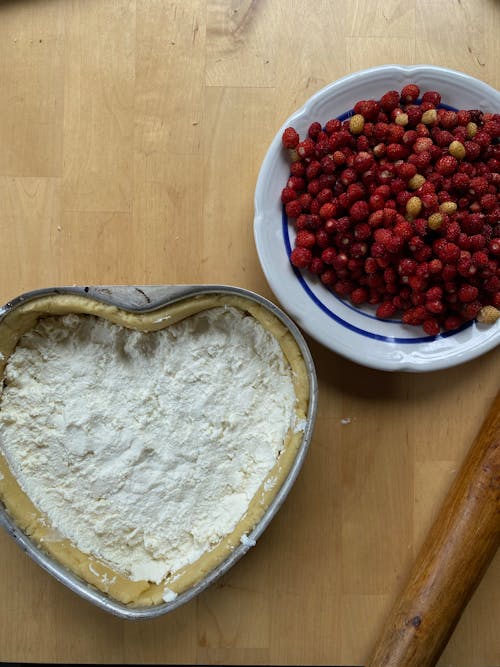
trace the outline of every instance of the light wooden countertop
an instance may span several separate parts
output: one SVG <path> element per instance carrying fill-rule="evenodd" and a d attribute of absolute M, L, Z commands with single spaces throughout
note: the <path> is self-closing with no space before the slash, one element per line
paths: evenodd
<path fill-rule="evenodd" d="M 253 194 L 258 170 L 271 139 L 286 117 L 322 86 L 355 70 L 386 63 L 441 65 L 461 70 L 500 88 L 500 3 L 496 0 L 343 0 L 232 0 L 73 0 L 2 0 L 0 8 L 0 301 L 37 287 L 70 284 L 227 283 L 249 288 L 271 298 L 253 243 Z M 438 506 L 484 417 L 499 385 L 499 349 L 463 366 L 424 375 L 392 374 L 361 368 L 310 341 L 319 374 L 320 396 L 317 426 L 306 464 L 286 503 L 257 545 L 228 575 L 194 601 L 158 620 L 133 624 L 117 620 L 76 597 L 30 561 L 6 535 L 0 534 L 0 661 L 143 663 L 363 664 Z M 498 554 L 463 616 L 439 665 L 473 667 L 500 664 L 500 558 Z"/>

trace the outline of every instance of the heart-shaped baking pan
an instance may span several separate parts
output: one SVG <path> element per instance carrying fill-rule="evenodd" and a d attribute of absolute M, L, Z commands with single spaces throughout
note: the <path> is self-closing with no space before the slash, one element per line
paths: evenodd
<path fill-rule="evenodd" d="M 317 384 L 313 360 L 302 335 L 291 319 L 272 303 L 257 294 L 237 287 L 218 285 L 159 285 L 155 286 L 101 286 L 49 288 L 26 293 L 7 303 L 0 311 L 0 369 L 6 387 L 6 367 L 25 333 L 36 334 L 38 324 L 48 318 L 65 318 L 74 316 L 79 321 L 89 315 L 98 321 L 108 320 L 107 325 L 150 333 L 176 326 L 209 312 L 235 312 L 242 321 L 249 316 L 254 324 L 272 338 L 284 361 L 293 389 L 292 421 L 274 462 L 263 478 L 234 528 L 215 543 L 207 544 L 205 551 L 194 560 L 158 579 L 129 576 L 90 550 L 78 548 L 69 536 L 58 532 L 31 498 L 9 463 L 8 451 L 0 455 L 0 522 L 26 553 L 58 580 L 82 597 L 114 615 L 127 619 L 142 619 L 156 617 L 175 609 L 197 595 L 235 564 L 255 543 L 283 503 L 301 468 L 311 439 L 317 407 Z M 28 409 L 28 420 L 37 418 Z M 206 316 L 204 327 L 212 316 Z M 21 440 L 21 459 L 24 452 Z M 80 408 L 85 413 L 85 403 Z"/>

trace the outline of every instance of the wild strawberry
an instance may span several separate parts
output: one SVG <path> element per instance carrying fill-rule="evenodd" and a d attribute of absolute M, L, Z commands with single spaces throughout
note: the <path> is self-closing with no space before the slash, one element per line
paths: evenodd
<path fill-rule="evenodd" d="M 325 125 L 325 132 L 329 135 L 333 134 L 335 132 L 339 132 L 341 128 L 341 123 L 342 122 L 337 119 L 329 119 Z"/>
<path fill-rule="evenodd" d="M 500 277 L 493 275 L 486 279 L 484 283 L 483 287 L 486 292 L 496 293 L 500 292 Z"/>
<path fill-rule="evenodd" d="M 390 112 L 398 106 L 400 101 L 400 96 L 398 92 L 393 90 L 386 93 L 381 97 L 380 102 L 380 108 L 386 112 Z"/>
<path fill-rule="evenodd" d="M 362 287 L 361 288 L 357 288 L 353 290 L 350 294 L 350 298 L 352 303 L 356 305 L 359 305 L 366 302 L 368 297 L 367 290 Z"/>
<path fill-rule="evenodd" d="M 305 158 L 310 157 L 315 153 L 316 146 L 311 138 L 307 138 L 303 141 L 298 143 L 296 149 L 298 154 L 301 158 Z"/>
<path fill-rule="evenodd" d="M 360 114 L 367 120 L 372 121 L 376 119 L 378 115 L 379 111 L 379 105 L 377 101 L 373 100 L 364 100 L 356 103 L 353 110 L 355 114 Z"/>
<path fill-rule="evenodd" d="M 442 130 L 438 128 L 433 128 L 433 130 L 436 130 L 433 135 L 434 140 L 436 145 L 442 148 L 448 147 L 454 140 L 454 136 L 449 132 L 445 130 Z"/>
<path fill-rule="evenodd" d="M 337 278 L 336 274 L 333 270 L 329 269 L 325 269 L 320 275 L 320 279 L 322 283 L 328 286 L 331 286 L 336 282 Z"/>
<path fill-rule="evenodd" d="M 305 211 L 309 211 L 312 201 L 312 196 L 308 193 L 302 193 L 298 198 L 298 200 L 301 205 L 303 210 Z"/>
<path fill-rule="evenodd" d="M 451 110 L 439 109 L 438 112 L 438 117 L 440 125 L 447 130 L 452 129 L 458 124 L 458 120 L 456 112 Z"/>
<path fill-rule="evenodd" d="M 428 316 L 425 306 L 417 306 L 413 308 L 409 308 L 402 316 L 402 322 L 405 324 L 418 325 L 423 323 Z"/>
<path fill-rule="evenodd" d="M 318 257 L 313 257 L 310 264 L 309 269 L 310 272 L 315 275 L 319 275 L 324 271 L 325 267 L 323 261 Z"/>
<path fill-rule="evenodd" d="M 395 124 L 389 124 L 386 137 L 386 143 L 389 144 L 393 143 L 397 144 L 401 143 L 405 133 L 405 129 L 402 127 Z"/>
<path fill-rule="evenodd" d="M 350 249 L 351 257 L 359 259 L 364 258 L 368 250 L 367 244 L 363 242 L 357 242 L 353 243 Z"/>
<path fill-rule="evenodd" d="M 410 104 L 416 101 L 420 94 L 420 90 L 418 86 L 414 84 L 408 84 L 402 89 L 401 94 L 401 102 L 404 104 Z"/>
<path fill-rule="evenodd" d="M 405 190 L 397 194 L 396 199 L 397 203 L 400 208 L 406 208 L 408 203 L 413 197 L 412 193 Z M 411 215 L 415 214 L 415 218 L 418 213 L 416 212 L 417 206 L 415 201 L 415 204 L 412 204 L 412 208 L 413 212 Z M 420 199 L 417 197 L 414 199 Z M 387 207 L 387 201 L 386 204 Z"/>
<path fill-rule="evenodd" d="M 297 232 L 295 243 L 296 247 L 313 248 L 316 242 L 316 238 L 315 234 L 309 231 L 304 230 Z"/>
<path fill-rule="evenodd" d="M 405 146 L 412 147 L 417 139 L 419 137 L 418 136 L 415 130 L 406 130 L 402 138 L 402 142 Z"/>
<path fill-rule="evenodd" d="M 500 317 L 500 310 L 495 307 L 491 305 L 489 305 L 482 307 L 476 318 L 478 322 L 489 324 L 492 324 L 497 321 Z"/>
<path fill-rule="evenodd" d="M 385 200 L 383 196 L 375 193 L 370 196 L 369 201 L 369 206 L 372 211 L 382 210 L 380 209 L 384 208 L 385 202 Z M 372 224 L 371 221 L 370 224 Z"/>
<path fill-rule="evenodd" d="M 463 304 L 460 309 L 460 313 L 465 321 L 471 320 L 475 318 L 481 309 L 482 306 L 480 302 L 476 300 L 469 302 Z"/>
<path fill-rule="evenodd" d="M 430 103 L 426 104 L 427 103 L 422 103 L 421 107 L 422 113 L 423 111 L 421 120 L 422 124 L 430 126 L 434 126 L 438 122 L 438 118 L 437 113 L 434 107 Z"/>
<path fill-rule="evenodd" d="M 282 137 L 282 143 L 285 148 L 292 149 L 296 148 L 299 142 L 299 135 L 293 127 L 289 127 L 284 130 Z"/>
<path fill-rule="evenodd" d="M 473 193 L 479 197 L 488 193 L 488 181 L 483 177 L 475 177 L 470 180 L 469 188 L 469 192 Z"/>
<path fill-rule="evenodd" d="M 460 141 L 454 140 L 449 144 L 448 148 L 449 154 L 456 158 L 456 159 L 461 160 L 466 157 L 466 150 L 464 145 Z"/>
<path fill-rule="evenodd" d="M 304 177 L 306 174 L 306 167 L 301 161 L 291 162 L 290 169 L 291 175 L 300 177 Z"/>
<path fill-rule="evenodd" d="M 287 185 L 286 187 L 292 189 L 296 191 L 303 191 L 305 188 L 305 180 L 301 177 L 295 176 L 291 176 L 288 180 Z"/>
<path fill-rule="evenodd" d="M 434 91 L 428 91 L 423 94 L 422 99 L 422 103 L 429 103 L 433 105 L 434 106 L 438 106 L 441 102 L 441 96 L 438 92 Z"/>
<path fill-rule="evenodd" d="M 482 196 L 480 200 L 480 204 L 483 210 L 488 211 L 492 211 L 496 208 L 497 204 L 497 197 L 495 194 L 487 193 Z"/>
<path fill-rule="evenodd" d="M 281 199 L 282 203 L 286 204 L 296 199 L 297 199 L 297 194 L 295 190 L 289 187 L 286 187 L 282 190 L 281 195 Z"/>
<path fill-rule="evenodd" d="M 469 284 L 463 284 L 458 291 L 458 296 L 459 300 L 463 303 L 468 303 L 474 301 L 478 295 L 478 288 Z"/>
<path fill-rule="evenodd" d="M 369 224 L 365 222 L 361 222 L 354 226 L 354 231 L 353 231 L 355 239 L 362 241 L 363 240 L 367 240 L 371 235 L 371 228 Z M 364 203 L 363 201 L 358 203 Z"/>
<path fill-rule="evenodd" d="M 323 188 L 317 195 L 317 201 L 322 205 L 326 203 L 331 201 L 333 198 L 333 194 L 331 189 L 327 188 Z"/>
<path fill-rule="evenodd" d="M 472 264 L 477 267 L 480 268 L 486 267 L 488 264 L 488 256 L 486 252 L 482 251 L 477 251 L 472 254 L 471 259 Z"/>
<path fill-rule="evenodd" d="M 494 238 L 489 242 L 488 247 L 490 252 L 494 255 L 500 255 L 500 238 Z"/>
<path fill-rule="evenodd" d="M 459 190 L 464 190 L 469 187 L 470 182 L 470 178 L 464 173 L 453 173 L 451 184 L 454 189 Z"/>
<path fill-rule="evenodd" d="M 428 151 L 433 144 L 432 138 L 426 137 L 418 137 L 414 143 L 412 149 L 414 153 L 418 154 L 424 151 Z"/>
<path fill-rule="evenodd" d="M 310 206 L 310 213 L 313 214 L 318 214 L 321 206 L 317 199 L 313 199 Z"/>
<path fill-rule="evenodd" d="M 481 151 L 481 146 L 477 142 L 473 141 L 465 141 L 464 146 L 466 153 L 466 157 L 469 161 L 473 161 L 477 159 L 480 155 Z"/>
<path fill-rule="evenodd" d="M 386 151 L 386 155 L 389 160 L 394 161 L 401 160 L 408 156 L 409 151 L 406 147 L 400 144 L 396 143 L 392 143 L 387 146 Z"/>
<path fill-rule="evenodd" d="M 474 142 L 480 146 L 481 148 L 485 148 L 488 147 L 491 141 L 491 137 L 490 136 L 487 132 L 482 129 L 480 129 L 476 134 L 474 137 Z"/>
<path fill-rule="evenodd" d="M 324 249 L 323 250 L 321 254 L 321 259 L 325 264 L 332 265 L 337 255 L 336 251 L 333 247 L 329 246 Z"/>
<path fill-rule="evenodd" d="M 322 173 L 318 178 L 320 189 L 327 188 L 334 189 L 337 183 L 337 178 L 332 174 L 326 174 Z"/>
<path fill-rule="evenodd" d="M 358 174 L 354 169 L 348 168 L 343 170 L 340 176 L 340 181 L 346 186 L 357 181 L 358 179 Z"/>
<path fill-rule="evenodd" d="M 354 114 L 349 120 L 349 131 L 354 135 L 358 135 L 362 132 L 364 127 L 365 121 L 364 117 L 360 114 Z"/>
<path fill-rule="evenodd" d="M 361 173 L 367 171 L 374 163 L 374 157 L 369 153 L 365 151 L 361 151 L 354 157 L 353 167 L 356 171 Z"/>
<path fill-rule="evenodd" d="M 470 122 L 471 118 L 471 113 L 467 110 L 459 110 L 457 113 L 457 121 L 458 125 L 463 126 L 465 126 Z"/>
<path fill-rule="evenodd" d="M 299 216 L 302 212 L 302 206 L 299 201 L 295 200 L 286 203 L 285 208 L 286 215 L 291 218 L 295 218 Z"/>
<path fill-rule="evenodd" d="M 457 160 L 453 156 L 449 155 L 440 158 L 435 165 L 435 168 L 441 175 L 448 176 L 452 174 L 456 171 L 458 164 Z"/>
<path fill-rule="evenodd" d="M 422 327 L 426 333 L 431 336 L 437 336 L 440 331 L 440 326 L 438 322 L 435 318 L 429 318 L 423 321 Z"/>
<path fill-rule="evenodd" d="M 323 204 L 319 210 L 319 216 L 324 219 L 332 218 L 335 217 L 337 210 L 335 204 L 328 202 Z"/>
<path fill-rule="evenodd" d="M 318 140 L 315 145 L 314 149 L 314 153 L 318 159 L 320 159 L 328 154 L 331 150 L 328 140 Z M 301 143 L 297 148 L 297 151 L 302 158 L 301 150 Z M 305 140 L 309 142 L 309 139 Z M 306 155 L 302 157 L 307 157 Z"/>
<path fill-rule="evenodd" d="M 413 228 L 410 222 L 405 220 L 395 224 L 394 229 L 394 234 L 400 238 L 404 241 L 407 241 L 412 238 L 413 234 Z"/>
<path fill-rule="evenodd" d="M 308 136 L 312 138 L 313 139 L 317 138 L 318 136 L 322 131 L 322 127 L 320 123 L 318 122 L 313 122 L 309 127 L 308 132 Z"/>
<path fill-rule="evenodd" d="M 383 142 L 386 138 L 388 133 L 389 127 L 388 123 L 383 122 L 379 122 L 374 125 L 373 136 L 378 142 Z"/>
<path fill-rule="evenodd" d="M 329 247 L 330 239 L 328 233 L 323 229 L 318 229 L 314 235 L 315 238 L 313 246 L 315 245 L 322 249 Z M 296 242 L 296 246 L 300 244 Z M 303 244 L 302 247 L 306 247 Z"/>
<path fill-rule="evenodd" d="M 383 301 L 378 307 L 376 311 L 376 316 L 381 319 L 387 319 L 393 317 L 397 311 L 397 309 L 394 304 L 390 301 Z"/>
<path fill-rule="evenodd" d="M 305 269 L 309 266 L 312 260 L 312 255 L 311 251 L 307 248 L 301 247 L 297 247 L 292 250 L 290 256 L 290 260 L 293 266 L 298 268 Z"/>
<path fill-rule="evenodd" d="M 396 166 L 396 171 L 399 177 L 405 181 L 411 180 L 410 179 L 417 174 L 417 169 L 415 165 L 407 162 L 404 162 Z"/>

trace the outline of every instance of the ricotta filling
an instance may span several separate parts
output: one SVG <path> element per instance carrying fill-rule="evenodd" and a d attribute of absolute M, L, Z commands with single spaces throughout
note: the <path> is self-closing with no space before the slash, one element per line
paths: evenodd
<path fill-rule="evenodd" d="M 233 531 L 283 449 L 286 436 L 295 426 L 295 395 L 291 371 L 278 342 L 258 321 L 235 307 L 209 309 L 161 330 L 149 333 L 128 329 L 89 315 L 72 315 L 44 318 L 21 338 L 6 366 L 0 406 L 0 448 L 20 486 L 53 527 L 84 553 L 91 554 L 134 581 L 145 580 L 157 583 L 193 562 Z"/>

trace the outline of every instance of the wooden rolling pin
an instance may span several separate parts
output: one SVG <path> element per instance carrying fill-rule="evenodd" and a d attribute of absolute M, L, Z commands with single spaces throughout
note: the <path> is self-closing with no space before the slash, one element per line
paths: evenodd
<path fill-rule="evenodd" d="M 368 667 L 431 667 L 436 664 L 467 604 L 500 544 L 500 392 L 493 403 L 486 419 L 454 482 L 413 566 L 407 585 L 391 612 Z"/>

